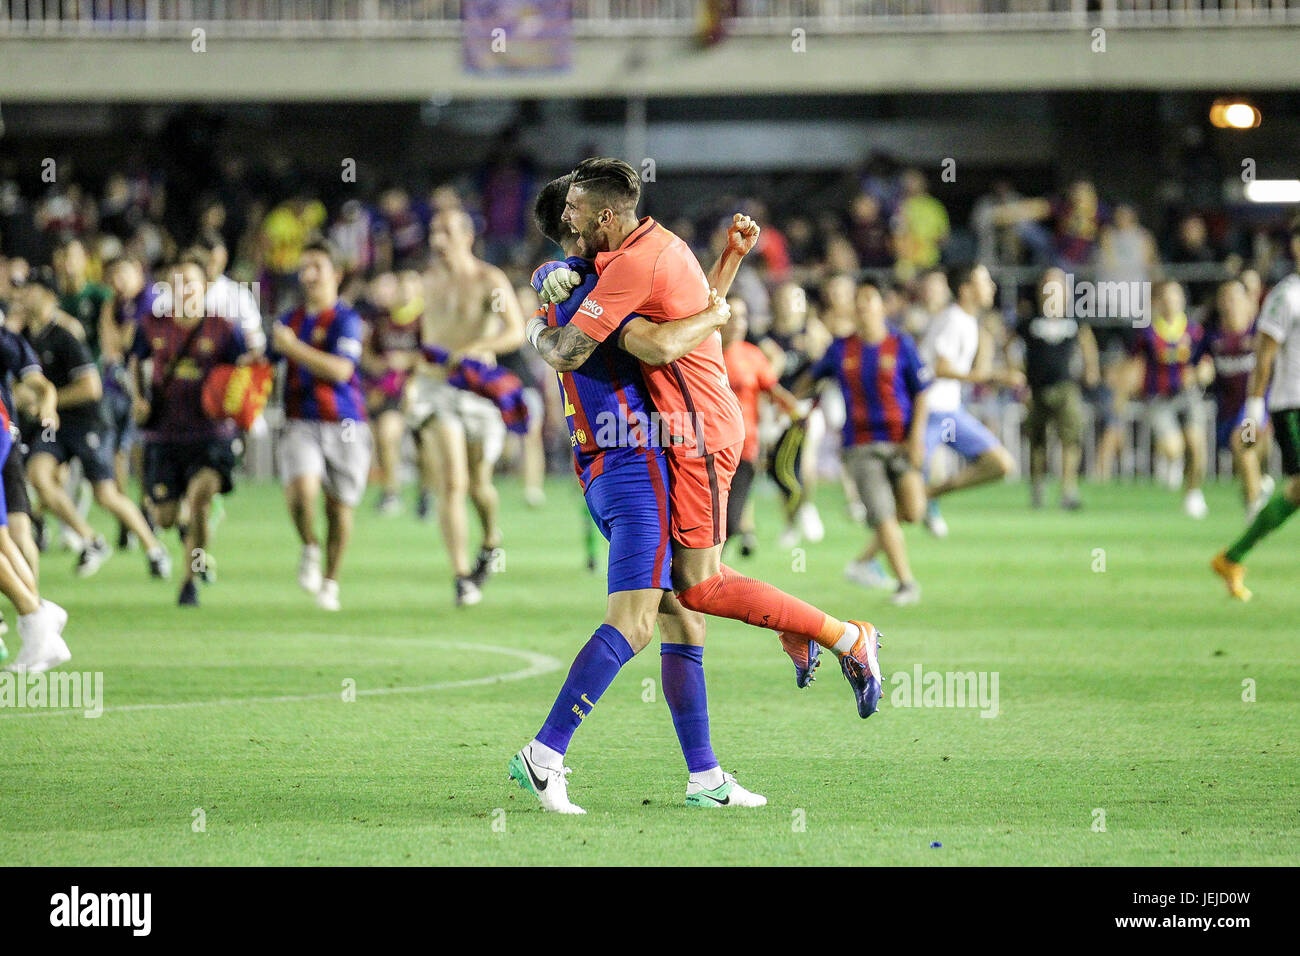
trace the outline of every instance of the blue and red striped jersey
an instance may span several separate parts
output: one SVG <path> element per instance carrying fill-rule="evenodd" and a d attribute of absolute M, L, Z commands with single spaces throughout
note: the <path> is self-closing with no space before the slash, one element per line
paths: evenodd
<path fill-rule="evenodd" d="M 920 357 L 914 341 L 906 334 L 891 327 L 881 343 L 871 344 L 856 335 L 834 340 L 812 370 L 816 378 L 835 378 L 840 386 L 846 408 L 843 440 L 845 447 L 876 442 L 903 442 L 908 436 L 915 397 L 930 384 L 933 375 Z"/>
<path fill-rule="evenodd" d="M 285 360 L 287 365 L 284 400 L 287 418 L 324 422 L 365 421 L 366 415 L 358 370 L 361 351 L 362 330 L 360 316 L 344 302 L 338 301 L 333 306 L 316 315 L 308 314 L 302 306 L 286 313 L 277 320 L 292 329 L 299 340 L 320 350 L 349 359 L 354 364 L 353 375 L 345 382 L 337 383 L 320 380 L 299 364 L 272 353 L 273 360 Z"/>
<path fill-rule="evenodd" d="M 638 360 L 617 346 L 618 335 L 616 331 L 602 342 L 577 370 L 558 373 L 564 400 L 564 412 L 570 433 L 576 472 L 583 488 L 605 469 L 605 454 L 620 449 L 642 449 L 658 444 L 652 436 L 657 420 L 646 390 Z M 547 326 L 566 326 L 583 305 L 598 279 L 594 264 L 581 258 L 570 257 L 565 264 L 581 276 L 583 281 L 564 302 L 549 306 L 545 311 Z M 634 318 L 634 314 L 621 319 L 619 327 Z"/>
<path fill-rule="evenodd" d="M 1143 398 L 1177 396 L 1188 383 L 1194 367 L 1193 356 L 1199 351 L 1204 332 L 1202 326 L 1184 319 L 1180 322 L 1162 323 L 1154 319 L 1146 328 L 1140 329 L 1131 349 L 1132 354 L 1145 360 Z"/>

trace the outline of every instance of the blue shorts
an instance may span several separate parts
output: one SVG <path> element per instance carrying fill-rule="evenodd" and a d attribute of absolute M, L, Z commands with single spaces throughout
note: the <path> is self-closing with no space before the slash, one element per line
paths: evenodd
<path fill-rule="evenodd" d="M 1240 429 L 1245 419 L 1245 407 L 1244 405 L 1234 413 L 1225 417 L 1223 409 L 1219 407 L 1216 419 L 1216 447 L 1220 450 L 1231 449 L 1231 435 Z M 1267 426 L 1269 419 L 1266 412 L 1262 422 L 1258 423 L 1260 431 Z"/>
<path fill-rule="evenodd" d="M 585 494 L 588 509 L 602 535 L 609 541 L 608 592 L 653 588 L 671 589 L 671 549 L 669 527 L 669 481 L 664 451 L 657 449 L 612 449 L 603 455 L 603 469 L 588 483 Z"/>
<path fill-rule="evenodd" d="M 927 464 L 936 446 L 946 444 L 966 459 L 975 459 L 999 444 L 992 432 L 964 408 L 959 408 L 955 411 L 930 413 L 927 422 L 925 437 L 925 455 Z"/>

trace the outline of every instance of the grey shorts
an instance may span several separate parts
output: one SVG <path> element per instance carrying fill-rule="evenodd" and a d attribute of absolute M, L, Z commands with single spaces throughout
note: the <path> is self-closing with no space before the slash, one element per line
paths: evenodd
<path fill-rule="evenodd" d="M 1199 389 L 1191 389 L 1170 397 L 1156 397 L 1148 399 L 1146 413 L 1149 427 L 1156 438 L 1188 430 L 1204 431 L 1207 420 L 1203 395 Z"/>
<path fill-rule="evenodd" d="M 286 484 L 299 476 L 309 474 L 320 478 L 323 489 L 336 500 L 353 507 L 359 504 L 366 488 L 371 459 L 372 434 L 365 421 L 325 422 L 292 419 L 287 422 L 280 437 L 278 456 L 281 481 Z"/>
<path fill-rule="evenodd" d="M 498 461 L 502 455 L 507 430 L 499 410 L 490 400 L 430 377 L 416 375 L 407 383 L 405 395 L 405 411 L 408 425 L 418 431 L 432 419 L 457 423 L 463 431 L 467 442 L 480 446 L 483 459 L 492 463 Z"/>
<path fill-rule="evenodd" d="M 895 484 L 912 468 L 903 444 L 884 442 L 875 442 L 847 447 L 843 453 L 844 464 L 866 510 L 868 524 L 874 528 L 882 522 L 896 517 Z"/>

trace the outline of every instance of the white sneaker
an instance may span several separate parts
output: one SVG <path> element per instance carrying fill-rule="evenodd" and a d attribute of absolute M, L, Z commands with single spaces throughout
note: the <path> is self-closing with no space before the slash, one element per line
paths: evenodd
<path fill-rule="evenodd" d="M 789 526 L 782 534 L 779 539 L 778 544 L 779 549 L 784 550 L 789 550 L 798 546 L 802 538 L 799 528 L 796 526 Z"/>
<path fill-rule="evenodd" d="M 917 604 L 921 596 L 921 589 L 917 582 L 913 581 L 901 584 L 890 598 L 890 603 L 895 606 L 908 606 Z"/>
<path fill-rule="evenodd" d="M 556 768 L 545 767 L 535 762 L 532 757 L 532 743 L 518 752 L 508 763 L 508 773 L 521 787 L 536 796 L 544 810 L 557 813 L 573 815 L 587 813 L 584 809 L 570 802 L 567 795 L 567 778 L 572 769 L 563 766 Z"/>
<path fill-rule="evenodd" d="M 709 808 L 744 807 L 761 807 L 767 805 L 767 797 L 751 792 L 742 787 L 730 773 L 723 772 L 723 784 L 713 789 L 707 789 L 700 783 L 692 781 L 688 783 L 685 802 L 689 806 Z"/>
<path fill-rule="evenodd" d="M 539 487 L 529 487 L 524 489 L 524 502 L 531 508 L 539 508 L 545 505 L 547 499 L 544 489 Z"/>
<path fill-rule="evenodd" d="M 947 537 L 949 533 L 948 525 L 939 510 L 937 503 L 931 502 L 927 509 L 924 521 L 924 527 L 937 538 L 943 539 Z"/>
<path fill-rule="evenodd" d="M 320 549 L 318 545 L 303 545 L 298 572 L 298 584 L 305 591 L 311 594 L 315 594 L 320 591 L 322 584 L 322 575 L 320 565 Z"/>
<path fill-rule="evenodd" d="M 1187 492 L 1184 501 L 1184 510 L 1186 515 L 1196 520 L 1200 520 L 1206 517 L 1208 509 L 1203 493 L 1200 489 L 1194 489 Z"/>
<path fill-rule="evenodd" d="M 54 624 L 56 632 L 61 636 L 68 620 L 68 613 L 64 608 L 47 599 L 41 599 L 41 608 L 50 616 Z"/>
<path fill-rule="evenodd" d="M 884 571 L 879 562 L 874 561 L 854 561 L 847 565 L 844 573 L 847 580 L 864 588 L 893 591 L 898 587 L 897 583 L 889 574 Z"/>
<path fill-rule="evenodd" d="M 825 530 L 817 508 L 812 503 L 806 503 L 800 509 L 798 515 L 798 522 L 804 538 L 811 543 L 818 543 L 825 539 Z"/>
<path fill-rule="evenodd" d="M 58 618 L 43 606 L 35 613 L 18 617 L 17 629 L 23 644 L 18 657 L 6 667 L 7 671 L 19 673 L 41 673 L 67 662 L 71 657 L 70 651 L 57 630 Z"/>
<path fill-rule="evenodd" d="M 341 607 L 339 597 L 339 587 L 337 581 L 330 579 L 323 579 L 319 589 L 316 594 L 316 603 L 321 609 L 329 611 L 339 611 Z"/>
<path fill-rule="evenodd" d="M 69 527 L 63 526 L 61 530 L 60 539 L 62 549 L 71 552 L 79 553 L 85 549 L 85 541 L 76 531 Z"/>

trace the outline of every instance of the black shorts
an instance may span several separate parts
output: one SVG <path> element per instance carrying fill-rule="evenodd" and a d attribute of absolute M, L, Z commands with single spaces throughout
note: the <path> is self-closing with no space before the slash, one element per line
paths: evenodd
<path fill-rule="evenodd" d="M 81 462 L 84 478 L 93 485 L 115 477 L 113 458 L 114 454 L 113 436 L 110 428 L 102 424 L 63 423 L 54 433 L 52 442 L 44 440 L 43 430 L 38 427 L 29 443 L 28 459 L 40 453 L 51 454 L 61 465 L 75 458 Z"/>
<path fill-rule="evenodd" d="M 233 490 L 233 472 L 237 461 L 231 438 L 213 438 L 186 442 L 176 441 L 148 441 L 144 444 L 143 461 L 144 488 L 149 499 L 157 504 L 180 500 L 184 496 L 192 478 L 203 468 L 211 468 L 219 474 L 221 483 L 220 492 L 225 495 Z"/>
<path fill-rule="evenodd" d="M 1289 478 L 1300 474 L 1300 409 L 1286 409 L 1270 412 L 1273 431 L 1281 453 L 1283 474 Z"/>
<path fill-rule="evenodd" d="M 0 469 L 0 480 L 2 480 L 7 514 L 21 513 L 31 517 L 31 512 L 21 448 L 18 442 L 14 442 Z"/>

